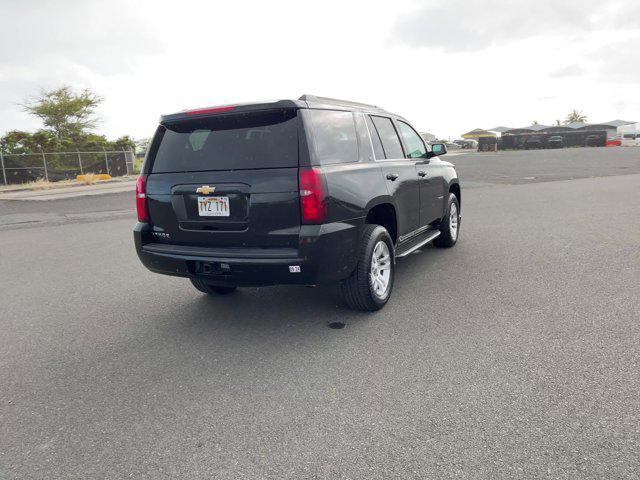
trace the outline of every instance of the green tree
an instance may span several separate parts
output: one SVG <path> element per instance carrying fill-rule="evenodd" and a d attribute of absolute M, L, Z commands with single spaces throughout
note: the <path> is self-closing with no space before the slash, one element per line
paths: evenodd
<path fill-rule="evenodd" d="M 103 99 L 87 88 L 79 93 L 74 92 L 68 85 L 57 89 L 48 91 L 43 90 L 39 96 L 24 103 L 23 107 L 25 111 L 38 117 L 43 121 L 44 126 L 52 131 L 58 139 L 70 139 L 77 140 L 97 125 L 98 120 L 95 116 L 95 111 Z"/>
<path fill-rule="evenodd" d="M 145 155 L 148 149 L 151 142 L 151 138 L 143 138 L 135 141 L 135 150 L 136 154 L 140 154 Z"/>
<path fill-rule="evenodd" d="M 587 120 L 587 116 L 582 113 L 582 112 L 575 109 L 573 109 L 567 116 L 565 120 L 565 124 L 574 123 L 585 123 Z"/>
<path fill-rule="evenodd" d="M 39 152 L 40 150 L 49 151 L 60 150 L 60 142 L 51 131 L 45 130 L 39 130 L 33 133 L 17 130 L 13 130 L 6 133 L 0 140 L 0 147 L 2 151 L 11 154 L 18 154 Z"/>
<path fill-rule="evenodd" d="M 76 94 L 70 87 L 65 86 L 56 90 L 42 92 L 39 97 L 24 105 L 25 110 L 41 118 L 46 128 L 31 132 L 13 130 L 0 137 L 0 149 L 7 154 L 30 154 L 43 152 L 97 152 L 102 159 L 104 151 L 119 151 L 135 149 L 135 141 L 128 136 L 123 136 L 111 142 L 104 136 L 89 131 L 98 124 L 94 114 L 102 99 L 88 89 Z M 48 161 L 53 168 L 65 169 L 76 165 L 76 156 L 61 155 L 48 157 Z"/>
<path fill-rule="evenodd" d="M 136 148 L 136 142 L 129 136 L 126 135 L 121 137 L 110 143 L 110 148 L 117 151 L 126 150 L 131 150 L 135 152 Z"/>

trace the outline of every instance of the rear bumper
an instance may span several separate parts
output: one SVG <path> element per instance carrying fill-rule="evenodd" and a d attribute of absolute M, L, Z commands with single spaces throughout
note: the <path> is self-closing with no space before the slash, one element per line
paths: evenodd
<path fill-rule="evenodd" d="M 358 223 L 339 223 L 301 227 L 299 248 L 216 248 L 158 243 L 151 235 L 149 224 L 137 223 L 133 232 L 137 254 L 144 266 L 153 272 L 167 275 L 205 279 L 211 284 L 225 286 L 260 286 L 284 284 L 298 284 L 305 285 L 329 283 L 348 277 L 355 267 L 357 248 L 360 227 Z"/>

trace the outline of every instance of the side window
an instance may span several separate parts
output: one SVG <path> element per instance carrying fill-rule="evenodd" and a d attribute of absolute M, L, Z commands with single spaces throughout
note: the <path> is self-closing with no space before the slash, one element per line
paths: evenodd
<path fill-rule="evenodd" d="M 369 135 L 365 121 L 364 115 L 361 113 L 353 113 L 356 127 L 358 141 L 359 161 L 369 161 L 373 160 L 372 143 L 369 137 Z"/>
<path fill-rule="evenodd" d="M 374 150 L 375 158 L 379 160 L 386 158 L 384 150 L 377 130 L 370 116 L 366 114 L 366 120 Z"/>
<path fill-rule="evenodd" d="M 354 162 L 358 162 L 358 144 L 353 114 L 350 112 L 326 110 L 309 110 L 308 113 L 313 134 L 313 138 L 315 146 L 315 153 L 318 163 L 322 165 Z"/>
<path fill-rule="evenodd" d="M 399 159 L 404 158 L 404 154 L 402 148 L 399 138 L 391 119 L 386 117 L 372 116 L 373 123 L 374 123 L 380 136 L 387 158 L 392 159 Z"/>
<path fill-rule="evenodd" d="M 425 156 L 427 151 L 424 143 L 419 135 L 411 126 L 404 122 L 398 120 L 399 129 L 407 149 L 407 158 L 420 158 Z"/>

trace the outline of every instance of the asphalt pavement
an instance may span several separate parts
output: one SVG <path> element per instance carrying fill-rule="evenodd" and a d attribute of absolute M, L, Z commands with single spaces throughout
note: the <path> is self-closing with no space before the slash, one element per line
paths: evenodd
<path fill-rule="evenodd" d="M 640 449 L 640 149 L 605 148 L 451 156 L 463 181 L 461 238 L 453 250 L 427 248 L 399 262 L 394 293 L 386 309 L 369 315 L 346 310 L 335 288 L 276 287 L 243 289 L 227 297 L 207 298 L 185 280 L 151 274 L 139 264 L 132 245 L 133 197 L 129 192 L 46 202 L 0 202 L 0 419 L 0 479 L 111 479 L 214 478 L 218 479 L 639 478 Z M 329 329 L 330 322 L 345 322 L 344 329 Z M 23 215 L 32 215 L 33 222 L 15 223 Z"/>

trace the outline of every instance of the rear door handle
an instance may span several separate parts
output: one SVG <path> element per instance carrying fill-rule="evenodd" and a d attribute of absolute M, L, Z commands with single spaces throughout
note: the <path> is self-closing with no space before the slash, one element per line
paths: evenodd
<path fill-rule="evenodd" d="M 398 177 L 398 175 L 394 173 L 388 173 L 386 176 L 387 179 L 393 181 L 395 181 Z"/>
<path fill-rule="evenodd" d="M 420 177 L 424 177 L 428 174 L 424 171 L 419 171 L 418 174 Z"/>

